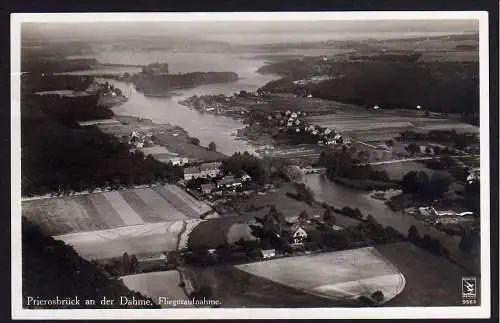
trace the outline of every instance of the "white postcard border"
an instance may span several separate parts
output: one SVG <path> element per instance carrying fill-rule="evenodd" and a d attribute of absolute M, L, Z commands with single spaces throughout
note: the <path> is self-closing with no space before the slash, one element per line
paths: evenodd
<path fill-rule="evenodd" d="M 379 12 L 362 11 L 358 12 L 278 12 L 181 13 L 11 13 L 11 200 L 11 220 L 12 318 L 17 319 L 197 319 L 240 319 L 249 318 L 256 319 L 279 318 L 339 319 L 398 318 L 489 318 L 491 313 L 490 266 L 490 242 L 489 119 L 489 84 L 488 11 L 389 11 Z M 170 21 L 282 21 L 339 20 L 447 20 L 450 19 L 479 19 L 480 112 L 481 228 L 481 306 L 427 307 L 335 308 L 286 309 L 280 308 L 250 309 L 246 308 L 234 309 L 144 309 L 138 310 L 124 309 L 30 310 L 22 308 L 21 217 L 21 197 L 20 92 L 20 68 L 21 22 L 65 22 L 70 23 L 136 21 L 153 22 Z"/>

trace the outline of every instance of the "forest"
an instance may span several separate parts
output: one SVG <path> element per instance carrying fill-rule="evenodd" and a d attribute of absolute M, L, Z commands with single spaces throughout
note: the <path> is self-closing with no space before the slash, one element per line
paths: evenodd
<path fill-rule="evenodd" d="M 130 152 L 128 146 L 113 136 L 104 133 L 97 127 L 80 127 L 76 121 L 108 117 L 112 115 L 112 110 L 96 107 L 95 102 L 85 97 L 77 97 L 69 102 L 56 96 L 49 99 L 34 95 L 29 92 L 23 92 L 21 107 L 21 152 L 22 174 L 22 195 L 29 196 L 51 193 L 62 194 L 87 190 L 92 191 L 97 188 L 110 188 L 114 189 L 139 184 L 147 184 L 155 182 L 175 182 L 184 175 L 181 168 L 160 162 L 139 152 Z M 34 88 L 31 83 L 27 88 Z"/>
<path fill-rule="evenodd" d="M 429 111 L 444 113 L 457 113 L 461 114 L 463 121 L 477 125 L 479 121 L 479 67 L 477 62 L 407 62 L 396 60 L 380 60 L 332 61 L 326 62 L 311 58 L 300 60 L 292 60 L 270 64 L 260 68 L 259 72 L 264 74 L 271 73 L 282 75 L 282 79 L 269 82 L 261 89 L 272 92 L 298 93 L 301 89 L 317 98 L 336 101 L 364 106 L 378 105 L 385 109 L 402 108 L 412 109 L 419 105 Z M 311 82 L 304 86 L 295 85 L 292 81 L 310 78 L 316 75 L 329 75 L 333 79 L 315 83 Z"/>

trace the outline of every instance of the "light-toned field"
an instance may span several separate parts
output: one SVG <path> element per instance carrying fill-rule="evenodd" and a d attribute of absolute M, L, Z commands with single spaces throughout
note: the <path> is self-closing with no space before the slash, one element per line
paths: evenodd
<path fill-rule="evenodd" d="M 201 220 L 183 220 L 177 221 L 144 224 L 132 226 L 121 227 L 112 229 L 74 233 L 55 236 L 54 238 L 62 241 L 74 247 L 77 252 L 83 257 L 87 259 L 108 259 L 121 256 L 125 251 L 129 254 L 137 254 L 152 253 L 178 250 L 188 238 L 191 231 Z"/>
<path fill-rule="evenodd" d="M 168 271 L 145 273 L 125 276 L 121 278 L 126 286 L 131 290 L 136 291 L 152 299 L 157 305 L 160 297 L 165 297 L 170 300 L 186 300 L 188 299 L 183 289 L 179 287 L 180 279 L 179 272 L 171 270 L 173 271 Z M 164 304 L 163 307 L 168 308 L 187 308 L 194 307 L 191 305 L 183 304 L 179 305 L 175 305 Z"/>
<path fill-rule="evenodd" d="M 337 300 L 354 300 L 361 296 L 369 296 L 376 291 L 382 291 L 385 297 L 384 302 L 396 297 L 405 287 L 405 278 L 394 265 L 384 257 L 373 247 L 303 256 L 283 258 L 261 262 L 237 265 L 236 268 L 256 276 L 315 295 Z"/>
<path fill-rule="evenodd" d="M 423 116 L 423 112 L 406 110 L 381 110 L 377 111 L 356 107 L 345 108 L 339 107 L 331 114 L 315 116 L 305 118 L 308 123 L 337 130 L 342 133 L 361 140 L 372 142 L 387 140 L 395 137 L 405 130 L 419 131 L 440 130 L 450 130 L 454 129 L 458 132 L 479 133 L 478 127 L 460 122 L 452 119 L 440 118 L 428 118 Z"/>
<path fill-rule="evenodd" d="M 148 223 L 183 220 L 189 218 L 199 219 L 200 215 L 208 213 L 212 208 L 205 203 L 197 200 L 177 186 L 173 185 L 168 185 L 151 188 L 140 188 L 128 190 L 89 194 L 58 198 L 52 198 L 24 201 L 22 205 L 22 214 L 41 227 L 44 232 L 50 235 L 59 235 L 77 232 L 86 231 L 109 229 L 125 226 L 137 225 Z"/>

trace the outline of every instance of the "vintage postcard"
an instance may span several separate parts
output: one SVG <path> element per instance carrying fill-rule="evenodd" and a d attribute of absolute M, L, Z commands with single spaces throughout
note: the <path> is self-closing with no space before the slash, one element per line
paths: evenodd
<path fill-rule="evenodd" d="M 490 316 L 489 119 L 488 12 L 427 12 L 57 13 L 12 14 L 12 314 L 14 318 L 60 319 L 96 319 L 168 318 L 175 319 L 253 318 L 482 318 Z"/>

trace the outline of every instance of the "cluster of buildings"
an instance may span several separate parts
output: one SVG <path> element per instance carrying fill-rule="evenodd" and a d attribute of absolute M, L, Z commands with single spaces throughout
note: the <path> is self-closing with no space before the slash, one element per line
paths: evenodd
<path fill-rule="evenodd" d="M 200 165 L 196 166 L 186 167 L 184 170 L 184 180 L 187 181 L 194 179 L 201 178 L 207 179 L 212 178 L 216 178 L 222 174 L 221 168 L 222 162 L 212 162 L 210 163 L 204 163 Z"/>
<path fill-rule="evenodd" d="M 222 195 L 225 193 L 234 193 L 241 190 L 244 184 L 250 182 L 251 178 L 248 174 L 244 173 L 240 176 L 228 175 L 223 176 L 221 168 L 221 162 L 212 162 L 210 163 L 206 163 L 196 166 L 192 166 L 184 168 L 184 180 L 189 181 L 195 179 L 207 179 L 206 183 L 200 185 L 200 190 L 203 195 Z"/>
<path fill-rule="evenodd" d="M 293 81 L 293 84 L 297 85 L 301 85 L 303 86 L 309 84 L 316 84 L 325 81 L 331 80 L 334 78 L 328 75 L 321 75 L 319 76 L 314 76 L 310 78 L 306 79 L 296 80 L 298 81 Z"/>
<path fill-rule="evenodd" d="M 304 112 L 297 111 L 293 112 L 289 110 L 284 113 L 284 115 L 278 113 L 267 119 L 271 120 L 274 118 L 280 119 L 280 124 L 285 126 L 289 129 L 298 133 L 303 133 L 311 136 L 316 137 L 318 145 L 324 145 L 347 144 L 351 143 L 349 137 L 343 137 L 340 132 L 332 129 L 319 127 L 314 125 L 301 122 L 300 117 L 308 115 Z"/>
<path fill-rule="evenodd" d="M 141 133 L 137 131 L 133 131 L 130 135 L 129 137 L 128 144 L 133 147 L 135 148 L 139 148 L 139 149 L 144 147 L 151 146 L 154 144 L 151 138 L 152 138 L 152 134 L 150 133 Z"/>
<path fill-rule="evenodd" d="M 479 182 L 480 178 L 480 169 L 478 168 L 474 168 L 470 170 L 468 176 L 466 180 L 468 184 L 472 184 L 476 182 Z"/>

